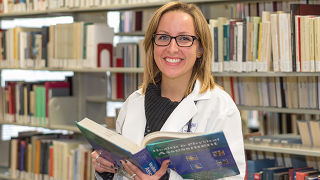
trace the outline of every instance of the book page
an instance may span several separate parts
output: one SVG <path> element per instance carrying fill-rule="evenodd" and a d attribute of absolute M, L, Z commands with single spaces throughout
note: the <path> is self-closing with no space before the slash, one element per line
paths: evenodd
<path fill-rule="evenodd" d="M 141 150 L 141 148 L 133 142 L 121 135 L 112 130 L 108 129 L 97 123 L 87 118 L 86 118 L 78 122 L 76 122 L 82 133 L 85 133 L 82 131 L 88 131 L 102 138 L 108 142 L 108 143 L 112 143 L 112 145 L 115 145 L 120 147 L 132 153 L 135 153 Z"/>
<path fill-rule="evenodd" d="M 162 141 L 167 140 L 179 138 L 187 138 L 204 134 L 205 133 L 189 133 L 175 132 L 171 132 L 158 131 L 151 133 L 145 136 L 145 137 L 142 142 L 141 146 L 144 147 L 148 144 L 158 141 Z"/>

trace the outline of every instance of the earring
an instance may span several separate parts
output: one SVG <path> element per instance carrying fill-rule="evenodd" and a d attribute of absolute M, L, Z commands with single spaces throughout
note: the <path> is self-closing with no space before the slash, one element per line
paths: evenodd
<path fill-rule="evenodd" d="M 202 52 L 198 52 L 197 54 L 197 58 L 200 58 L 202 56 Z"/>

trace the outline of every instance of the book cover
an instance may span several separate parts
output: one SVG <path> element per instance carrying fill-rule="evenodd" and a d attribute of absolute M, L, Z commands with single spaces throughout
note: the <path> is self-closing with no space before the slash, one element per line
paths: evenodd
<path fill-rule="evenodd" d="M 82 133 L 95 150 L 102 151 L 101 156 L 106 159 L 116 164 L 120 167 L 122 166 L 119 160 L 128 159 L 146 173 L 150 175 L 154 174 L 160 167 L 162 162 L 167 159 L 170 159 L 170 163 L 169 168 L 173 169 L 184 178 L 197 179 L 213 179 L 226 177 L 236 175 L 240 173 L 231 152 L 223 132 L 218 132 L 207 134 L 184 133 L 162 132 L 155 132 L 146 136 L 140 146 L 121 135 L 100 125 L 89 119 L 85 118 L 76 124 Z"/>

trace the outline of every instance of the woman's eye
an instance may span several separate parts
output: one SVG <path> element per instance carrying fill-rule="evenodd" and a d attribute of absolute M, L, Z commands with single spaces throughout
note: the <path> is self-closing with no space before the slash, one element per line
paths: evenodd
<path fill-rule="evenodd" d="M 168 36 L 164 35 L 162 35 L 157 38 L 160 40 L 168 40 L 169 39 Z"/>
<path fill-rule="evenodd" d="M 188 36 L 181 36 L 179 39 L 182 41 L 192 41 L 192 38 Z"/>

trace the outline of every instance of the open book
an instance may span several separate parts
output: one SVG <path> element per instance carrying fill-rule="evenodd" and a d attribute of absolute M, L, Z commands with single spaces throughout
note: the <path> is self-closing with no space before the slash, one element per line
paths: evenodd
<path fill-rule="evenodd" d="M 142 145 L 140 146 L 123 136 L 96 123 L 88 118 L 85 118 L 79 122 L 75 122 L 80 130 L 95 150 L 102 151 L 101 157 L 102 157 L 112 162 L 120 167 L 122 167 L 120 160 L 125 159 L 129 160 L 141 169 L 141 170 L 150 175 L 154 174 L 161 166 L 163 160 L 170 159 L 169 168 L 174 170 L 184 178 L 197 179 L 213 179 L 237 175 L 239 171 L 231 152 L 223 132 L 219 132 L 207 134 L 184 133 L 166 132 L 162 132 L 160 131 L 148 134 L 144 139 Z"/>

